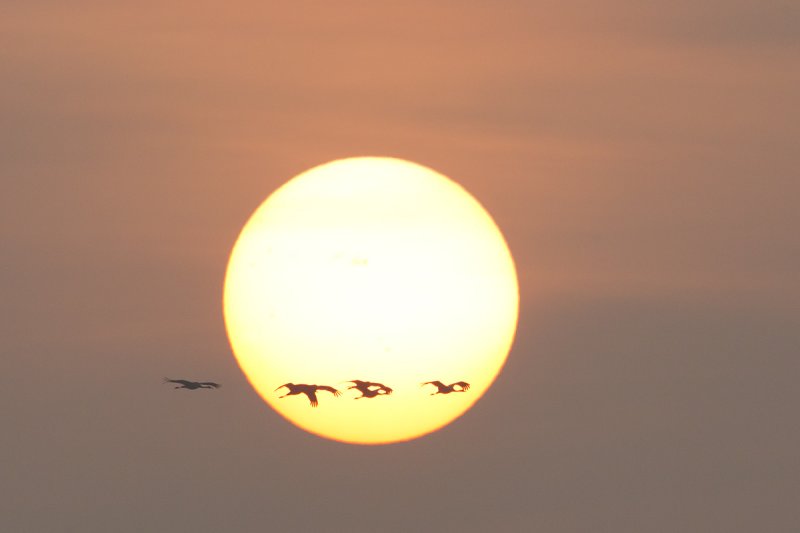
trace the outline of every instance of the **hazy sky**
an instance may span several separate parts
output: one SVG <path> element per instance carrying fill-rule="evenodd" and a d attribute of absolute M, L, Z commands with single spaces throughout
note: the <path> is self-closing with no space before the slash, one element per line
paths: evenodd
<path fill-rule="evenodd" d="M 793 0 L 285 2 L 130 2 L 6 0 L 0 7 L 0 235 L 2 246 L 0 341 L 2 345 L 0 515 L 8 532 L 332 531 L 707 532 L 795 532 L 800 521 L 800 279 L 800 101 L 800 4 Z M 255 207 L 285 179 L 327 160 L 356 155 L 390 155 L 417 161 L 457 179 L 488 208 L 507 237 L 521 276 L 522 314 L 515 347 L 498 382 L 468 414 L 434 435 L 403 445 L 360 447 L 325 441 L 295 429 L 268 408 L 249 387 L 229 351 L 220 310 L 226 260 L 239 230 Z M 225 385 L 220 391 L 177 392 L 159 382 L 164 375 L 217 380 Z"/>

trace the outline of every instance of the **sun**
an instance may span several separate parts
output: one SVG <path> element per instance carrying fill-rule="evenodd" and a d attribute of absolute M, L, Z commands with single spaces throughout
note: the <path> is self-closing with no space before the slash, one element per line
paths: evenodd
<path fill-rule="evenodd" d="M 487 211 L 462 187 L 443 175 L 421 165 L 394 158 L 360 157 L 334 161 L 308 170 L 282 185 L 257 208 L 242 230 L 231 253 L 224 284 L 224 316 L 228 335 L 237 361 L 253 387 L 270 406 L 296 426 L 319 436 L 349 443 L 380 444 L 414 439 L 443 427 L 467 411 L 487 391 L 506 361 L 515 333 L 518 315 L 519 291 L 513 260 L 502 234 Z M 317 390 L 318 408 L 303 394 L 285 396 L 290 388 L 275 389 L 287 383 L 325 385 L 343 393 L 339 397 L 326 390 Z M 348 380 L 361 380 L 385 384 L 392 392 L 364 399 Z M 455 386 L 451 393 L 441 394 L 428 381 L 467 382 L 471 387 Z"/>

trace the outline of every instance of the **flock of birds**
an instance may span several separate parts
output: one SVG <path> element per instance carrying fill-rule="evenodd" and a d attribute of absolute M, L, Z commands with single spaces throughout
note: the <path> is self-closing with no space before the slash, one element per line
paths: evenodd
<path fill-rule="evenodd" d="M 286 383 L 275 389 L 275 392 L 285 387 L 288 392 L 278 398 L 303 394 L 309 399 L 311 407 L 317 407 L 319 402 L 316 393 L 320 391 L 331 392 L 336 398 L 342 394 L 338 389 L 327 385 L 305 384 Z M 347 390 L 355 389 L 362 394 L 354 399 L 372 398 L 392 394 L 393 389 L 381 383 L 358 380 L 350 380 L 343 383 L 351 383 Z M 431 395 L 465 392 L 469 390 L 470 384 L 464 381 L 454 382 L 449 385 L 437 380 L 423 383 L 419 386 L 431 385 L 437 388 Z M 180 379 L 173 379 L 165 378 L 165 382 L 178 384 L 174 389 L 184 389 L 193 390 L 206 388 L 216 389 L 222 386 L 216 382 L 197 382 Z"/>

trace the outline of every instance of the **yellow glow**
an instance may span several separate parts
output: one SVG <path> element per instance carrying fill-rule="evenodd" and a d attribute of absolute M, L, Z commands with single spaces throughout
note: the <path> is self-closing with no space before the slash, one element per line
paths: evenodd
<path fill-rule="evenodd" d="M 518 285 L 512 257 L 497 226 L 478 202 L 455 182 L 428 168 L 399 159 L 366 157 L 339 160 L 313 168 L 289 181 L 267 198 L 245 225 L 232 251 L 225 279 L 224 310 L 227 331 L 239 365 L 262 398 L 280 414 L 304 430 L 339 441 L 366 444 L 388 443 L 412 439 L 439 429 L 467 411 L 489 387 L 504 364 L 514 336 L 518 313 Z M 320 390 L 318 408 L 311 408 L 305 395 L 277 398 L 286 391 L 273 391 L 286 382 L 330 385 L 344 392 L 341 398 Z M 392 395 L 355 401 L 356 390 L 346 391 L 344 381 L 353 379 L 381 382 L 395 389 Z M 421 381 L 470 382 L 469 392 L 430 396 L 433 386 L 420 387 Z"/>

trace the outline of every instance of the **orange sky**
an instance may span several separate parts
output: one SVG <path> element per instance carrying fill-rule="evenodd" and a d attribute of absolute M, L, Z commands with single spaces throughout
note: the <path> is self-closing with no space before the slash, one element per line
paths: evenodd
<path fill-rule="evenodd" d="M 196 503 L 220 500 L 221 514 L 246 529 L 257 522 L 261 504 L 253 494 L 271 494 L 278 524 L 308 524 L 294 502 L 302 490 L 277 466 L 279 481 L 295 499 L 224 460 L 227 470 L 204 470 L 209 454 L 227 455 L 233 448 L 249 461 L 289 456 L 299 448 L 352 466 L 400 476 L 398 498 L 415 515 L 436 521 L 434 485 L 452 493 L 455 483 L 428 484 L 422 495 L 389 464 L 432 469 L 443 476 L 486 487 L 441 502 L 446 516 L 469 515 L 466 526 L 530 524 L 540 531 L 587 531 L 588 524 L 613 524 L 609 531 L 656 531 L 643 525 L 655 519 L 667 530 L 758 531 L 771 516 L 772 532 L 782 530 L 794 511 L 779 502 L 800 477 L 794 458 L 798 432 L 779 428 L 794 417 L 795 389 L 786 376 L 797 375 L 799 228 L 800 10 L 793 1 L 554 2 L 5 2 L 0 8 L 0 238 L 3 245 L 3 354 L 10 354 L 2 411 L 15 435 L 6 454 L 18 480 L 11 503 L 16 530 L 48 530 L 48 516 L 67 524 L 84 523 L 86 501 L 101 501 L 93 523 L 102 529 L 118 517 L 163 517 L 167 510 L 156 512 L 170 474 L 180 478 L 200 469 L 204 484 L 179 497 L 175 509 L 213 521 Z M 376 464 L 297 436 L 251 394 L 229 354 L 221 318 L 221 286 L 227 257 L 238 232 L 252 211 L 271 191 L 296 173 L 335 158 L 373 154 L 411 159 L 453 177 L 487 206 L 509 241 L 521 276 L 523 314 L 517 345 L 498 384 L 449 435 L 473 440 L 457 449 L 452 469 L 432 466 L 447 446 L 446 435 L 401 452 L 369 452 Z M 371 517 L 405 528 L 390 506 L 343 471 L 287 458 L 297 468 L 322 467 L 322 487 L 337 487 L 338 479 L 372 505 Z M 222 380 L 229 385 L 197 406 L 158 388 L 163 373 Z M 187 452 L 174 425 L 183 420 L 199 426 L 241 412 L 226 434 Z M 319 518 L 345 520 L 343 508 L 315 494 Z M 506 500 L 490 511 L 477 504 L 499 492 Z M 488 456 L 497 458 L 478 475 L 464 473 Z M 619 518 L 631 501 L 642 510 L 637 518 Z M 254 491 L 235 499 L 221 496 L 240 485 Z M 741 502 L 756 501 L 762 512 L 744 513 Z M 512 390 L 536 383 L 524 401 Z M 129 531 L 157 531 L 154 521 Z M 153 495 L 132 504 L 141 491 Z"/>

